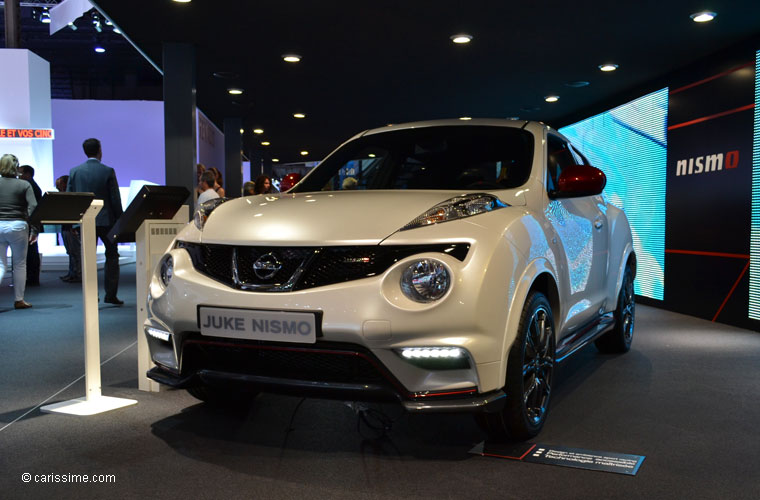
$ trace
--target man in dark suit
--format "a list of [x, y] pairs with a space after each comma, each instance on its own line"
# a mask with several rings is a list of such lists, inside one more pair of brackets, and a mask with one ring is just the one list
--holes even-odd
[[116, 244], [111, 242], [107, 236], [111, 228], [122, 214], [121, 198], [114, 169], [101, 163], [102, 153], [100, 141], [94, 138], [84, 140], [83, 147], [84, 151], [88, 158], [86, 162], [70, 170], [67, 192], [91, 192], [95, 194], [95, 198], [103, 200], [104, 204], [102, 209], [96, 217], [96, 233], [105, 246], [105, 302], [118, 305], [124, 304], [117, 297], [118, 284], [120, 271], [119, 266], [119, 256]]
[[[37, 241], [29, 244], [27, 252], [27, 277], [26, 286], [40, 286], [40, 280], [41, 261]], [[34, 168], [29, 165], [23, 165], [18, 168], [19, 174], [19, 178], [25, 180], [30, 183], [36, 200], [38, 205], [42, 197], [41, 189], [34, 179]], [[42, 230], [39, 226], [36, 231]]]

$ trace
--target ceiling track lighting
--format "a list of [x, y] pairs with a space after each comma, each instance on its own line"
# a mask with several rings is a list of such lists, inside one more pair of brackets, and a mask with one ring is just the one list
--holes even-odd
[[467, 44], [471, 42], [473, 38], [471, 35], [463, 33], [459, 33], [461, 34], [456, 34], [451, 36], [450, 39], [453, 43], [458, 44]]
[[712, 21], [717, 16], [717, 12], [707, 11], [702, 11], [690, 15], [690, 18], [695, 22], [700, 23], [704, 23]]

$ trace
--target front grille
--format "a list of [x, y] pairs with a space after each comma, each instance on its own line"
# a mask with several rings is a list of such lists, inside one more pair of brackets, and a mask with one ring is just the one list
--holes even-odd
[[[381, 274], [397, 261], [412, 255], [425, 252], [447, 253], [463, 262], [469, 250], [469, 244], [409, 245], [379, 246], [292, 247], [234, 246], [230, 245], [189, 243], [180, 241], [178, 247], [185, 248], [189, 253], [196, 270], [210, 277], [235, 288], [266, 292], [280, 292], [306, 289], [365, 278]], [[257, 261], [264, 264], [257, 274], [254, 266]]]
[[203, 369], [287, 379], [337, 383], [368, 384], [387, 383], [387, 379], [371, 361], [371, 355], [358, 346], [342, 346], [336, 349], [319, 346], [304, 348], [275, 346], [257, 342], [189, 340], [184, 343], [182, 359], [182, 373], [191, 373]]

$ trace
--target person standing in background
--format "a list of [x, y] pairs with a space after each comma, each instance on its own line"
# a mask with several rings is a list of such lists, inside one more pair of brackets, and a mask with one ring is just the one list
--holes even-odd
[[225, 190], [223, 187], [223, 180], [221, 172], [215, 167], [211, 167], [206, 170], [213, 172], [216, 182], [214, 186], [214, 189], [219, 196], [220, 197], [225, 197]]
[[96, 217], [96, 235], [103, 243], [105, 247], [105, 302], [121, 306], [124, 302], [117, 297], [120, 272], [119, 265], [119, 257], [117, 245], [108, 238], [108, 233], [123, 212], [118, 184], [114, 169], [101, 163], [102, 151], [100, 140], [91, 137], [83, 142], [83, 149], [88, 161], [70, 170], [67, 192], [93, 192], [96, 198], [104, 201], [103, 207]]
[[[41, 260], [36, 239], [32, 244], [30, 241], [27, 252], [27, 269], [26, 286], [40, 286], [40, 280]], [[19, 178], [25, 180], [31, 184], [34, 196], [38, 205], [42, 196], [41, 189], [34, 179], [34, 168], [29, 165], [22, 165], [18, 168], [19, 174]], [[37, 227], [34, 232], [38, 233], [41, 228]]]
[[219, 196], [214, 188], [215, 182], [215, 176], [209, 169], [200, 176], [200, 188], [202, 189], [202, 193], [197, 197], [197, 207], [200, 207], [201, 204], [212, 199], [219, 198]]
[[[59, 277], [63, 281], [71, 283], [81, 283], [81, 246], [78, 229], [73, 228], [72, 224], [65, 224], [61, 226], [61, 235], [64, 246], [69, 257], [69, 265], [68, 274]], [[64, 193], [67, 189], [69, 175], [63, 175], [57, 179], [55, 184], [57, 190]]]
[[0, 159], [0, 282], [5, 274], [7, 250], [10, 245], [13, 262], [13, 285], [15, 300], [14, 309], [26, 309], [33, 306], [23, 299], [26, 283], [26, 258], [28, 243], [36, 240], [36, 234], [27, 222], [29, 217], [36, 207], [36, 200], [30, 183], [17, 178], [18, 160], [13, 154], [5, 154]]

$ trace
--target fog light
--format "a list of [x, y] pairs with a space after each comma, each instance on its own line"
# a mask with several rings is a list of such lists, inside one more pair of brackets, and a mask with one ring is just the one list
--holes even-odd
[[163, 259], [160, 266], [159, 275], [160, 281], [164, 288], [168, 287], [169, 284], [173, 276], [173, 259], [171, 255], [166, 255]]
[[421, 368], [436, 370], [461, 369], [465, 369], [470, 368], [469, 357], [466, 351], [459, 347], [411, 347], [400, 349], [396, 351], [403, 358], [410, 363]]
[[171, 334], [168, 332], [151, 327], [146, 327], [145, 330], [150, 336], [162, 341], [166, 342], [170, 341]]
[[420, 259], [409, 265], [402, 275], [400, 285], [403, 293], [410, 299], [417, 302], [426, 303], [432, 302], [440, 299], [444, 296], [450, 287], [451, 281], [450, 273], [442, 262], [432, 259]]

